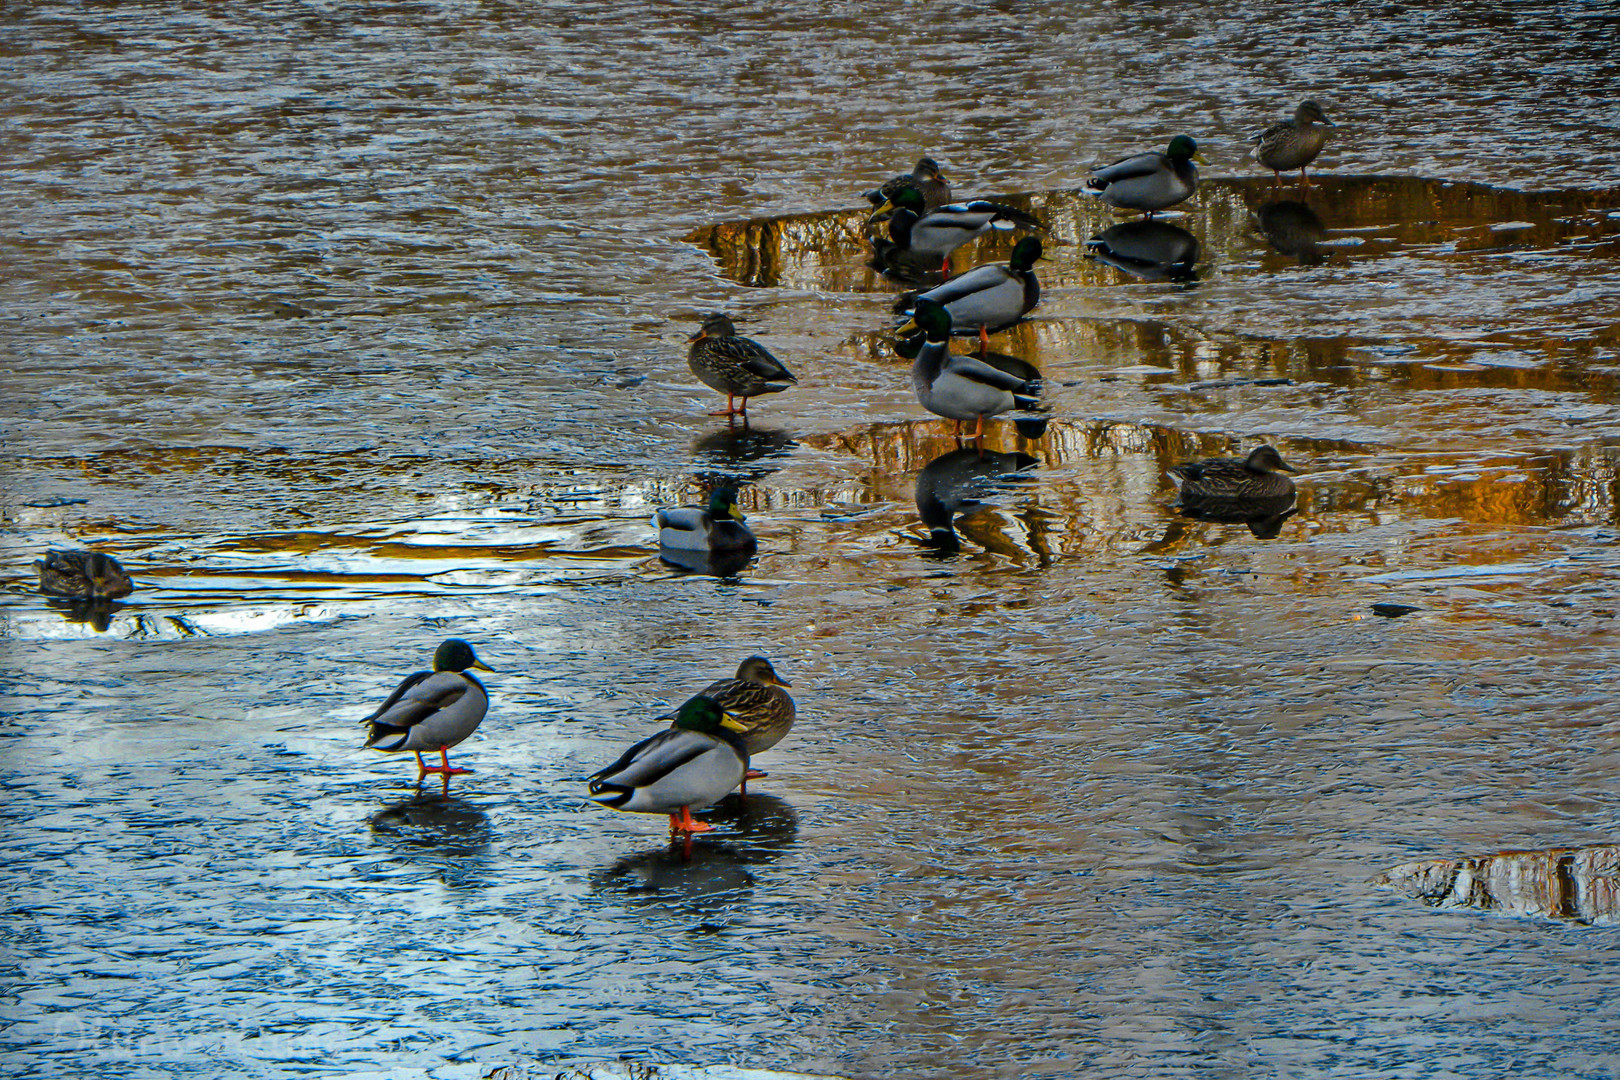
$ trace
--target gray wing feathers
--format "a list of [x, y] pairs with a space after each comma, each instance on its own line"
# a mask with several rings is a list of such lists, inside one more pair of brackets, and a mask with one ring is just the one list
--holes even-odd
[[945, 367], [945, 373], [955, 375], [1005, 391], [1023, 391], [1026, 387], [1026, 381], [1016, 376], [1000, 370], [971, 357], [960, 354], [951, 354], [948, 358]]
[[392, 705], [386, 705], [376, 714], [368, 718], [368, 722], [404, 729], [412, 727], [460, 700], [471, 688], [471, 684], [458, 672], [420, 673], [426, 676], [418, 681], [409, 680], [397, 692]]
[[1124, 158], [1109, 165], [1093, 170], [1091, 178], [1108, 183], [1113, 183], [1133, 178], [1152, 175], [1168, 167], [1166, 159], [1159, 153], [1147, 153]]

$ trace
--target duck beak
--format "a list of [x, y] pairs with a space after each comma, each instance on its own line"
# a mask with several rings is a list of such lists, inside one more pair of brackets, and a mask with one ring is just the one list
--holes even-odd
[[729, 516], [740, 522], [746, 520], [739, 505], [734, 504], [730, 507]]
[[730, 713], [725, 713], [720, 723], [722, 727], [740, 734], [746, 734], [748, 728]]
[[875, 220], [887, 213], [892, 212], [895, 208], [894, 204], [892, 200], [886, 200], [883, 204], [874, 211], [869, 217], [868, 222]]
[[1299, 470], [1279, 460], [1278, 468], [1283, 471], [1294, 474], [1298, 474]]
[[475, 669], [486, 672], [494, 673], [495, 669], [489, 667], [482, 662], [476, 659], [469, 666]]
[[792, 683], [778, 676], [772, 679], [774, 685], [785, 688], [792, 688]]
[[1190, 160], [1199, 164], [1208, 164], [1207, 160], [1200, 150], [1194, 154]]
[[908, 321], [895, 329], [896, 336], [908, 336], [918, 331], [918, 327], [914, 318], [906, 320]]
[[687, 339], [687, 343], [691, 344], [702, 340], [707, 337], [706, 331], [700, 330], [695, 334]]

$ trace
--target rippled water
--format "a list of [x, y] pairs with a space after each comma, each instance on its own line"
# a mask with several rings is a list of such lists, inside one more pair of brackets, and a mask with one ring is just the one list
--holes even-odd
[[[1620, 177], [1604, 149], [1618, 67], [1608, 6], [1241, 4], [1220, 8], [751, 5], [712, 15], [665, 5], [32, 5], [3, 16], [5, 471], [0, 559], [8, 682], [0, 739], [6, 857], [0, 1014], [8, 1075], [473, 1075], [498, 1064], [630, 1058], [886, 1076], [1612, 1076], [1620, 1053], [1620, 938], [1609, 916], [1453, 911], [1371, 885], [1393, 866], [1615, 844], [1620, 519]], [[961, 459], [946, 425], [920, 411], [884, 333], [898, 286], [866, 267], [858, 194], [929, 151], [963, 194], [1007, 196], [1051, 222], [1041, 307], [991, 346], [1042, 369], [1049, 425], [1038, 439], [997, 421], [954, 557], [923, 547], [915, 490]], [[650, 718], [758, 650], [794, 682], [801, 719], [746, 807], [724, 804], [688, 861], [664, 846], [661, 822], [584, 805], [580, 778], [650, 730]], [[449, 795], [413, 786], [408, 763], [359, 751], [356, 719], [448, 635], [476, 642], [494, 704]], [[1145, 279], [1087, 244], [1119, 222], [1074, 192], [1091, 163], [1188, 131], [1211, 159], [1198, 203], [1168, 220], [1198, 244], [1192, 279]], [[1265, 440], [1304, 470], [1297, 512], [1265, 532], [1176, 516], [1165, 466]], [[736, 580], [684, 574], [658, 561], [648, 515], [724, 476], [739, 480], [762, 553]], [[684, 366], [684, 339], [710, 308], [728, 309], [802, 378], [729, 431]], [[1243, 157], [1243, 137], [1309, 94], [1341, 125], [1311, 193], [1274, 189]], [[94, 545], [125, 560], [140, 589], [99, 617], [39, 597], [29, 564], [60, 544]], [[960, 267], [1007, 254], [991, 242], [958, 254]]]

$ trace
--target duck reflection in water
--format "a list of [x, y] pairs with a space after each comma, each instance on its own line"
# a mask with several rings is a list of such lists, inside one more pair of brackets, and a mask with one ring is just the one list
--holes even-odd
[[485, 867], [492, 838], [492, 830], [486, 814], [474, 804], [464, 799], [449, 796], [440, 790], [418, 790], [411, 798], [382, 807], [368, 819], [371, 832], [390, 847], [397, 856], [411, 860], [426, 857], [438, 864], [437, 868], [448, 885], [465, 886], [475, 884]]
[[1265, 203], [1255, 210], [1257, 228], [1266, 241], [1279, 253], [1297, 258], [1302, 265], [1315, 266], [1325, 262], [1325, 254], [1319, 249], [1326, 236], [1325, 226], [1315, 211], [1303, 202], [1285, 200]]
[[691, 450], [693, 460], [704, 466], [698, 474], [699, 481], [709, 490], [727, 486], [740, 488], [763, 479], [779, 467], [771, 459], [786, 459], [797, 445], [788, 432], [780, 429], [762, 429], [749, 427], [746, 416], [741, 426], [732, 426], [713, 432], [694, 441]]
[[998, 452], [961, 448], [936, 457], [918, 475], [915, 496], [919, 516], [930, 533], [926, 540], [911, 538], [941, 555], [951, 555], [960, 552], [961, 542], [955, 528], [956, 516], [985, 505], [982, 501], [1006, 489], [1009, 480], [1035, 467], [1038, 462], [1031, 455], [1015, 452]]
[[114, 600], [102, 598], [77, 598], [51, 597], [46, 600], [47, 606], [61, 613], [67, 622], [89, 624], [97, 633], [106, 633], [110, 628], [113, 615], [127, 606]]
[[1156, 220], [1137, 220], [1110, 227], [1087, 242], [1087, 257], [1148, 281], [1196, 282], [1197, 276], [1194, 268], [1198, 258], [1199, 244], [1194, 234], [1173, 224]]
[[591, 872], [590, 879], [594, 888], [627, 896], [649, 904], [680, 904], [748, 891], [755, 879], [747, 867], [775, 859], [795, 843], [798, 826], [797, 813], [789, 803], [774, 795], [755, 793], [744, 800], [729, 795], [705, 816], [724, 831], [724, 839], [694, 842], [690, 836], [675, 839], [668, 845], [616, 860], [611, 866]]

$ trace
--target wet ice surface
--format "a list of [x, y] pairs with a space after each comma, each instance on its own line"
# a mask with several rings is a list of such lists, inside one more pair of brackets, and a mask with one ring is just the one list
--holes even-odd
[[[1393, 865], [1615, 843], [1620, 193], [1609, 161], [1588, 156], [1615, 61], [1601, 19], [1385, 7], [1050, 15], [949, 7], [839, 19], [780, 3], [715, 19], [637, 8], [551, 10], [258, 8], [223, 13], [59, 4], [20, 14], [8, 39], [10, 170], [0, 196], [9, 279], [3, 582], [9, 682], [0, 725], [7, 905], [1, 1022], [12, 1075], [327, 1075], [632, 1058], [865, 1076], [1356, 1076], [1414, 1071], [1607, 1077], [1620, 1050], [1614, 929], [1429, 908], [1368, 884]], [[884, 335], [898, 288], [863, 265], [858, 194], [929, 150], [964, 194], [1020, 198], [1052, 224], [1041, 307], [991, 346], [1041, 368], [1051, 423], [1039, 440], [994, 423], [987, 447], [1024, 470], [980, 490], [949, 558], [918, 543], [917, 477], [958, 444], [918, 407]], [[748, 807], [723, 806], [687, 863], [664, 847], [661, 822], [586, 806], [580, 778], [650, 731], [651, 718], [758, 650], [794, 682], [801, 717]], [[1150, 281], [1085, 246], [1118, 222], [1073, 193], [1086, 165], [1189, 130], [1213, 160], [1198, 204], [1167, 220], [1197, 241], [1194, 276]], [[448, 798], [412, 785], [410, 763], [360, 751], [357, 719], [451, 635], [476, 642], [494, 702]], [[1164, 467], [1265, 441], [1303, 468], [1298, 506], [1271, 538], [1174, 514]], [[720, 403], [685, 371], [683, 340], [709, 308], [726, 308], [800, 374], [800, 387], [756, 402], [747, 432], [701, 415]], [[738, 480], [762, 553], [735, 581], [684, 574], [658, 561], [650, 513], [723, 477]], [[1311, 93], [1342, 126], [1308, 197], [1255, 174], [1240, 140]], [[49, 546], [92, 543], [124, 560], [140, 589], [96, 623], [34, 594], [29, 564]], [[1006, 257], [1010, 239], [959, 253], [960, 266]]]

